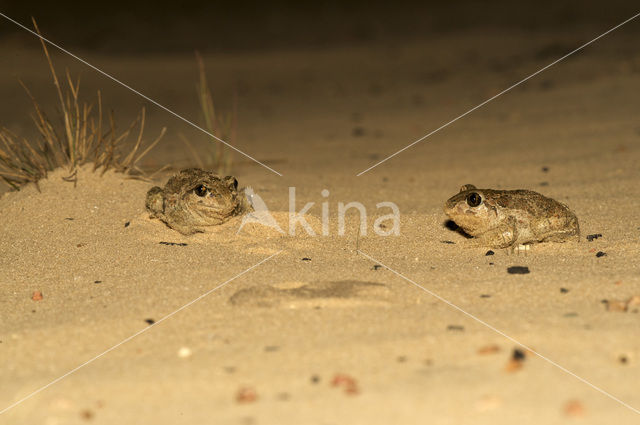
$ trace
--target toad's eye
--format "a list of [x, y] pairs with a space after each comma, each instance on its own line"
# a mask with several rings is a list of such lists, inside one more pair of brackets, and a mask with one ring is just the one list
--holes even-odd
[[203, 197], [205, 196], [207, 192], [207, 188], [203, 185], [198, 185], [194, 190], [195, 194], [201, 197]]
[[476, 207], [480, 205], [482, 201], [481, 195], [475, 192], [473, 192], [468, 195], [467, 196], [466, 201], [468, 205], [472, 207]]

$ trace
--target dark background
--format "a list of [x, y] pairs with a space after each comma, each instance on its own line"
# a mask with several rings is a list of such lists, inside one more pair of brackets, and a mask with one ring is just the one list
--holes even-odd
[[[493, 31], [503, 29], [534, 31], [589, 26], [604, 30], [634, 15], [640, 8], [635, 2], [619, 0], [597, 1], [534, 2], [490, 1], [431, 1], [423, 2], [357, 1], [343, 2], [335, 1], [301, 2], [286, 0], [263, 2], [211, 2], [201, 1], [143, 2], [111, 0], [102, 2], [3, 2], [0, 11], [25, 24], [30, 24], [31, 15], [36, 18], [44, 34], [64, 46], [97, 50], [119, 54], [143, 52], [191, 52], [195, 49], [211, 52], [281, 48], [321, 47], [344, 43], [382, 42], [431, 37], [438, 34], [474, 30]], [[8, 20], [0, 19], [0, 36], [16, 38], [31, 37]], [[625, 31], [638, 31], [638, 26], [631, 26]]]

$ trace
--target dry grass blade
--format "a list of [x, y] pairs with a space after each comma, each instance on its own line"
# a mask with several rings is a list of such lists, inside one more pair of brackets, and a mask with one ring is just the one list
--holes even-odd
[[[57, 126], [48, 116], [26, 85], [20, 82], [32, 102], [34, 109], [33, 120], [40, 136], [37, 142], [30, 142], [19, 138], [4, 128], [0, 128], [0, 180], [15, 190], [27, 183], [36, 183], [47, 176], [47, 172], [62, 167], [68, 168], [68, 175], [65, 180], [77, 182], [77, 167], [89, 162], [94, 162], [94, 171], [101, 168], [103, 173], [110, 169], [127, 174], [143, 174], [137, 164], [159, 141], [164, 134], [165, 128], [151, 144], [143, 148], [143, 133], [145, 121], [145, 108], [124, 132], [117, 132], [113, 112], [108, 117], [109, 126], [107, 130], [103, 129], [103, 113], [101, 92], [97, 92], [97, 114], [93, 104], [84, 102], [80, 98], [80, 80], [74, 81], [68, 70], [62, 83], [58, 78], [54, 66], [45, 42], [40, 39], [56, 91], [60, 107]], [[126, 155], [121, 154], [130, 134], [137, 129], [138, 134], [134, 145]], [[35, 30], [39, 33], [39, 29], [34, 21]]]
[[[236, 100], [234, 97], [234, 108], [232, 113], [227, 116], [222, 116], [217, 113], [216, 110], [206, 76], [204, 62], [200, 54], [196, 52], [196, 59], [198, 67], [199, 81], [197, 87], [198, 97], [206, 128], [211, 133], [219, 136], [224, 140], [228, 140], [231, 144], [235, 145], [236, 140]], [[193, 154], [194, 150], [192, 145], [187, 142], [185, 144], [201, 167], [212, 169], [220, 174], [228, 174], [232, 166], [232, 152], [219, 142], [212, 140], [215, 145], [206, 145], [210, 147], [205, 152], [198, 155]]]

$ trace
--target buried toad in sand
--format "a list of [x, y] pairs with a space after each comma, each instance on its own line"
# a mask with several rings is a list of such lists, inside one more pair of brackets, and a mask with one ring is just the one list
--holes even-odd
[[579, 239], [579, 228], [577, 216], [564, 204], [530, 190], [504, 190], [478, 189], [470, 183], [461, 187], [460, 192], [445, 202], [444, 211], [450, 219], [469, 235], [475, 237], [480, 245], [496, 248], [504, 248], [539, 242], [560, 242]]
[[183, 234], [188, 235], [204, 231], [203, 227], [222, 224], [233, 217], [252, 211], [252, 208], [242, 189], [238, 191], [238, 183], [235, 177], [231, 176], [221, 177], [211, 172], [195, 168], [190, 168], [181, 171], [169, 179], [164, 188], [156, 186], [149, 190], [146, 197], [146, 208], [149, 212], [151, 218], [158, 218], [172, 228]]

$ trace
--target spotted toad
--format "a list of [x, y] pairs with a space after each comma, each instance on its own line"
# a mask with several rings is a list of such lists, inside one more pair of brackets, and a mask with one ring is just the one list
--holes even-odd
[[460, 192], [446, 201], [444, 208], [445, 214], [469, 235], [475, 237], [481, 245], [497, 248], [515, 247], [519, 245], [540, 242], [562, 242], [573, 239], [579, 240], [579, 228], [577, 216], [564, 204], [530, 190], [504, 190], [478, 189], [470, 183], [461, 187]]
[[149, 212], [151, 218], [158, 218], [172, 228], [183, 234], [188, 235], [204, 231], [203, 227], [222, 224], [234, 216], [244, 214], [252, 209], [242, 190], [238, 191], [238, 182], [234, 176], [227, 176], [222, 178], [214, 173], [195, 168], [184, 169], [170, 178], [164, 188], [156, 186], [150, 189], [146, 196], [146, 208]]

